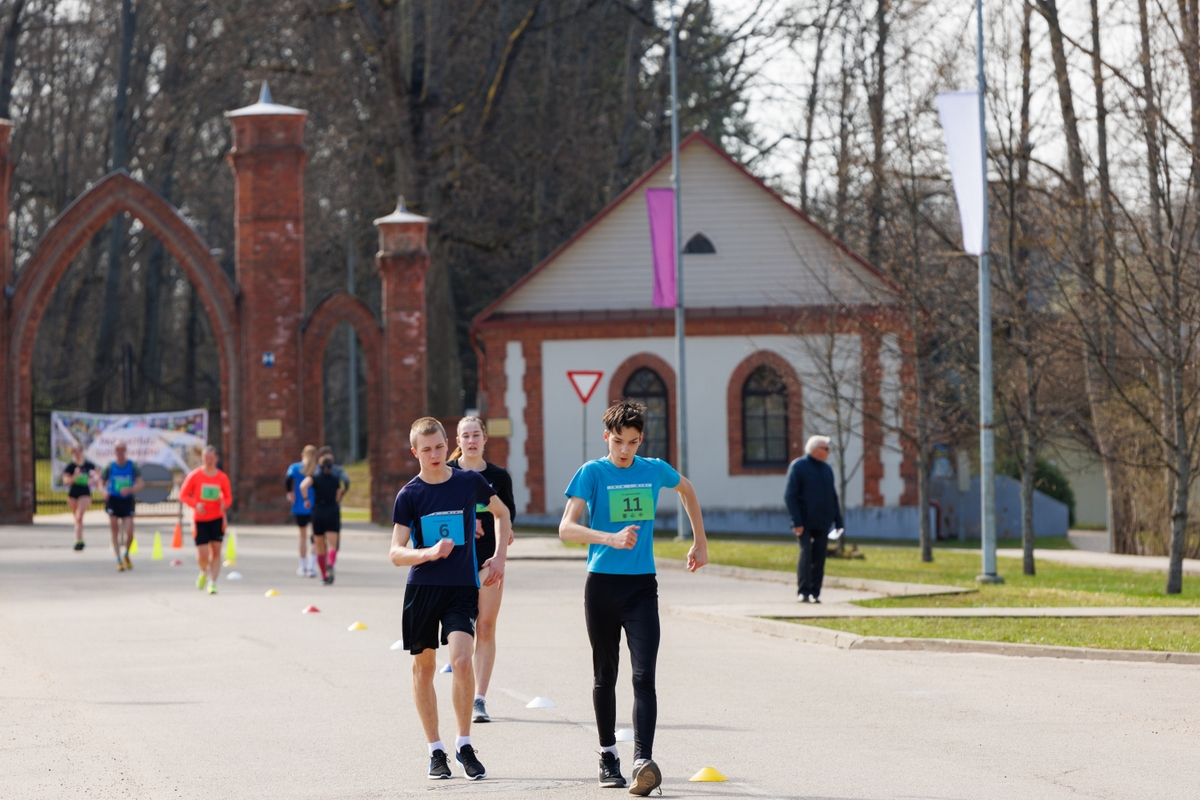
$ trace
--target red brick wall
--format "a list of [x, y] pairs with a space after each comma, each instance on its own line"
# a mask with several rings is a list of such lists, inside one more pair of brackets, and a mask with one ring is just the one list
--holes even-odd
[[[305, 307], [304, 220], [303, 178], [306, 155], [303, 139], [305, 114], [255, 114], [230, 117], [233, 129], [233, 147], [227, 158], [235, 176], [236, 276], [240, 294], [242, 396], [237, 444], [240, 458], [235, 497], [237, 517], [256, 522], [276, 522], [285, 519], [287, 510], [279, 479], [286, 465], [294, 461], [302, 446], [301, 327]], [[281, 438], [257, 438], [257, 421], [274, 419], [282, 422]], [[263, 365], [263, 353], [274, 353], [274, 366]]]
[[380, 450], [380, 463], [372, 459], [373, 506], [386, 509], [389, 520], [396, 492], [419, 471], [419, 464], [411, 452], [408, 436], [412, 422], [427, 413], [426, 392], [426, 346], [425, 279], [429, 265], [425, 223], [408, 225], [380, 224], [380, 251], [375, 257], [381, 274], [383, 326], [381, 384], [384, 426], [379, 435], [373, 433], [372, 451]]

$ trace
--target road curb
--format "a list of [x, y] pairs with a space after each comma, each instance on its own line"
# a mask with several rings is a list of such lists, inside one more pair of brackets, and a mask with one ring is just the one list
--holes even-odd
[[706, 621], [801, 642], [851, 650], [918, 651], [960, 654], [985, 654], [1006, 656], [1195, 665], [1200, 665], [1200, 653], [1185, 653], [1169, 651], [1135, 651], [966, 640], [865, 636], [844, 631], [771, 619], [723, 614], [706, 609], [672, 606], [667, 611], [673, 615]]
[[[919, 584], [841, 577], [824, 575], [823, 586], [873, 592], [889, 596], [923, 596], [965, 593], [976, 589], [932, 584]], [[740, 567], [716, 564], [710, 564], [703, 567], [703, 573], [707, 574], [744, 580], [752, 580], [792, 585], [796, 583], [795, 573], [789, 572]], [[656, 568], [680, 570], [686, 569], [686, 564], [680, 560], [655, 558]]]

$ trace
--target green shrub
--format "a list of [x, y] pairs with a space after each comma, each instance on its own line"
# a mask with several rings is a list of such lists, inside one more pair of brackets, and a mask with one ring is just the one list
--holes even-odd
[[[1059, 468], [1045, 460], [1040, 459], [1036, 462], [1034, 476], [1034, 489], [1067, 505], [1069, 512], [1069, 526], [1075, 526], [1075, 496], [1069, 481]], [[1014, 458], [1009, 458], [997, 463], [996, 468], [997, 474], [1007, 475], [1019, 481], [1022, 477], [1020, 462]]]

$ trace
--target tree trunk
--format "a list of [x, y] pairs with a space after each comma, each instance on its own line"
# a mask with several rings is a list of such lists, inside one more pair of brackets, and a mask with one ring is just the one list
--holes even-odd
[[27, 0], [14, 0], [9, 17], [9, 23], [5, 31], [4, 39], [5, 45], [2, 66], [0, 70], [0, 119], [11, 119], [10, 103], [16, 72], [17, 45], [22, 29], [23, 21], [21, 15]]
[[[92, 387], [87, 396], [87, 410], [94, 412], [103, 412], [106, 384], [102, 379], [113, 368], [113, 353], [120, 310], [121, 269], [125, 235], [125, 213], [113, 217], [110, 224], [108, 255], [100, 329], [97, 338], [92, 374]], [[130, 81], [130, 67], [135, 26], [135, 17], [131, 0], [122, 0], [122, 35], [117, 90], [114, 106], [111, 170], [124, 168], [126, 164], [128, 128], [127, 97]]]
[[873, 146], [871, 165], [872, 184], [869, 199], [869, 219], [867, 253], [869, 262], [879, 267], [882, 258], [881, 245], [884, 216], [884, 186], [886, 178], [884, 167], [885, 82], [884, 75], [886, 64], [886, 48], [889, 31], [888, 8], [890, 4], [889, 0], [877, 0], [875, 17], [877, 40], [874, 55], [874, 85], [868, 96], [868, 108], [871, 125]]
[[[820, 83], [820, 74], [826, 42], [826, 35], [829, 22], [828, 18], [832, 8], [832, 2], [826, 9], [817, 27], [817, 36], [811, 72], [811, 82], [805, 108], [803, 146], [800, 167], [800, 199], [801, 211], [807, 214], [809, 210], [809, 193], [808, 184], [816, 109]], [[840, 12], [834, 22], [835, 27], [840, 17]]]

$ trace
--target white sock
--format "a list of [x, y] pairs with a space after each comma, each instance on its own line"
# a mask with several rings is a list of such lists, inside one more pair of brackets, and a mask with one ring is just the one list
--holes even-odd
[[646, 763], [650, 759], [646, 759], [642, 759], [636, 759], [633, 765], [635, 769]]
[[441, 740], [439, 740], [428, 744], [429, 754], [432, 756], [435, 751], [440, 750], [445, 752], [444, 746]]
[[457, 736], [456, 741], [456, 751], [461, 750], [463, 746], [471, 744], [470, 735], [466, 736]]
[[603, 747], [601, 748], [601, 752], [614, 754], [614, 756], [618, 755], [618, 750], [615, 744], [613, 746]]
[[309, 571], [315, 570], [316, 561], [315, 554], [310, 554], [307, 558]]
[[480, 694], [476, 694], [474, 699], [478, 702], [485, 701], [485, 696]]
[[307, 557], [299, 557], [299, 565], [298, 563], [299, 568], [304, 569], [307, 567]]

